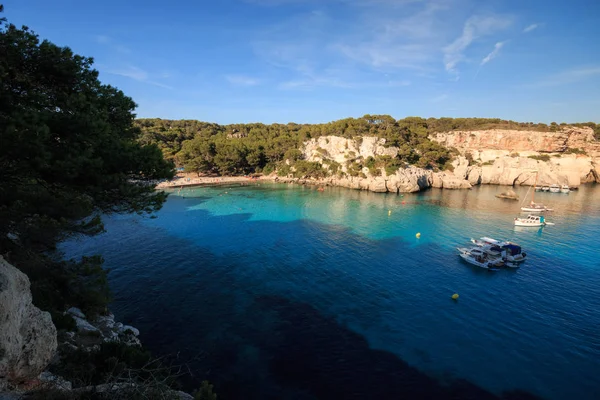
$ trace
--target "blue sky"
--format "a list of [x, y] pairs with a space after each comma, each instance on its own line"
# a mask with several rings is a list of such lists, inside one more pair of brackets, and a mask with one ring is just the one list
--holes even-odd
[[5, 0], [4, 16], [17, 25], [26, 25], [56, 44], [68, 46], [81, 55], [93, 56], [102, 81], [117, 86], [138, 103], [138, 117], [183, 118], [223, 123], [244, 122], [322, 122], [368, 114], [389, 114], [397, 118], [413, 115], [428, 117], [497, 117], [522, 121], [561, 122], [600, 121], [600, 0], [547, 1], [543, 0], [210, 0], [153, 1]]

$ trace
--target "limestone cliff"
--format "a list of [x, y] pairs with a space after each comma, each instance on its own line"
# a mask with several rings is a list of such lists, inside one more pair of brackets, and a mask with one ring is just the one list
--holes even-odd
[[399, 148], [392, 146], [386, 146], [385, 139], [374, 137], [363, 137], [358, 140], [332, 136], [325, 136], [305, 142], [301, 150], [305, 160], [320, 163], [327, 169], [332, 170], [334, 164], [339, 165], [341, 174], [333, 174], [329, 178], [317, 180], [301, 180], [305, 182], [310, 182], [378, 192], [389, 192], [393, 193], [416, 192], [432, 187], [454, 189], [471, 187], [470, 183], [463, 179], [457, 179], [452, 173], [436, 172], [426, 169], [406, 165], [397, 169], [391, 173], [386, 173], [385, 168], [377, 168], [378, 174], [374, 174], [366, 167], [353, 175], [350, 170], [350, 166], [357, 161], [364, 161], [369, 157], [388, 156], [393, 158], [397, 156]]
[[36, 378], [45, 369], [57, 348], [57, 334], [49, 313], [43, 312], [32, 304], [32, 296], [30, 290], [30, 282], [27, 276], [7, 262], [0, 255], [0, 392], [10, 387]]
[[472, 183], [508, 185], [532, 185], [536, 179], [534, 171], [538, 171], [538, 185], [565, 184], [576, 187], [582, 183], [599, 182], [600, 142], [596, 141], [591, 128], [568, 127], [555, 132], [545, 132], [514, 130], [458, 131], [435, 134], [430, 138], [448, 147], [454, 147], [463, 155], [473, 160], [470, 165], [464, 161], [459, 161], [460, 167], [454, 171], [458, 178], [463, 178]]

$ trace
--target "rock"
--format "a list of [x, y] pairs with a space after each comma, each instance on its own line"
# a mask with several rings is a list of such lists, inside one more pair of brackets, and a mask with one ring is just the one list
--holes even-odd
[[457, 178], [454, 174], [445, 172], [439, 172], [433, 174], [433, 178], [434, 177], [432, 186], [447, 189], [470, 189], [471, 185], [466, 179]]
[[78, 317], [73, 316], [74, 321], [75, 320], [78, 332], [84, 334], [96, 333], [99, 334], [101, 333], [99, 329], [94, 326], [86, 320]]
[[40, 374], [39, 379], [42, 384], [45, 388], [53, 388], [61, 390], [72, 390], [72, 383], [66, 380], [59, 376], [54, 375], [47, 371], [45, 371]]
[[519, 198], [515, 191], [511, 189], [510, 189], [508, 190], [496, 195], [497, 198], [507, 199], [514, 200], [518, 200]]
[[86, 319], [86, 317], [84, 313], [78, 308], [74, 307], [72, 307], [67, 310], [67, 313], [74, 317], [77, 317], [82, 319]]
[[127, 331], [129, 331], [135, 336], [139, 336], [140, 333], [138, 329], [129, 325], [123, 325], [121, 329], [122, 334], [123, 333], [127, 333]]
[[32, 304], [32, 296], [30, 290], [30, 283], [27, 276], [7, 262], [0, 255], [0, 391], [11, 385], [15, 385], [36, 378], [46, 367], [52, 358], [57, 348], [57, 333], [48, 312], [43, 312]]

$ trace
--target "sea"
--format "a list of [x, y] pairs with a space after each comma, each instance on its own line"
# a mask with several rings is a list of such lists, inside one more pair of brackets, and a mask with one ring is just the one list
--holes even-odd
[[[532, 195], [532, 188], [517, 187], [519, 202], [494, 197], [506, 187], [481, 185], [470, 190], [431, 189], [415, 194], [385, 194], [339, 188], [256, 182], [172, 190], [163, 208], [152, 216], [110, 215], [104, 217], [106, 232], [96, 236], [72, 238], [59, 246], [67, 259], [100, 253], [104, 258], [114, 299], [111, 308], [117, 319], [140, 329], [142, 341], [150, 351], [184, 367], [183, 388], [190, 391], [208, 379], [220, 399], [373, 399], [494, 398], [599, 399], [600, 395], [600, 185], [584, 185], [569, 194], [535, 192], [535, 200], [555, 209], [545, 219], [555, 224], [541, 228], [515, 227], [513, 222]], [[489, 271], [464, 263], [455, 249], [483, 236], [515, 242], [527, 253], [528, 260], [517, 270]]]

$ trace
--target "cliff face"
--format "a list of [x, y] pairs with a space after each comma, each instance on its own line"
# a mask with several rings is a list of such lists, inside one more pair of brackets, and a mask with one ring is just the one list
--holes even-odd
[[333, 136], [327, 136], [305, 142], [301, 150], [305, 160], [320, 163], [326, 168], [337, 162], [345, 176], [335, 176], [317, 181], [325, 184], [378, 192], [416, 192], [430, 187], [454, 189], [469, 188], [473, 185], [483, 184], [514, 185], [533, 185], [537, 175], [538, 185], [565, 184], [573, 186], [591, 182], [600, 182], [600, 142], [596, 141], [591, 128], [570, 127], [556, 132], [544, 132], [512, 130], [460, 131], [436, 134], [430, 138], [448, 147], [455, 147], [462, 154], [453, 162], [454, 172], [439, 172], [413, 167], [399, 168], [394, 174], [388, 175], [382, 168], [379, 176], [371, 174], [368, 168], [363, 168], [359, 176], [350, 176], [348, 167], [355, 161], [363, 160], [369, 157], [386, 156], [395, 157], [398, 153], [398, 147], [385, 147], [385, 140], [374, 137], [363, 137], [360, 141]]
[[0, 391], [12, 386], [34, 379], [45, 369], [57, 349], [57, 334], [49, 313], [43, 312], [32, 304], [32, 296], [30, 290], [30, 283], [27, 276], [7, 262], [0, 255]]
[[358, 160], [370, 157], [385, 156], [396, 157], [398, 153], [398, 148], [393, 146], [385, 147], [386, 140], [375, 137], [363, 137], [361, 141], [334, 136], [325, 136], [305, 142], [301, 150], [305, 160], [313, 162], [319, 162], [327, 169], [333, 162], [341, 164], [341, 169], [346, 175], [342, 177], [335, 176], [317, 181], [321, 183], [355, 189], [368, 190], [375, 192], [389, 192], [393, 193], [416, 192], [431, 187], [454, 189], [471, 187], [468, 181], [456, 178], [453, 174], [435, 172], [421, 168], [414, 167], [398, 168], [394, 174], [389, 174], [382, 168], [379, 176], [371, 174], [368, 168], [363, 168], [360, 176], [349, 176], [348, 171], [349, 165]]
[[569, 149], [584, 149], [587, 153], [600, 151], [600, 144], [594, 140], [593, 129], [586, 127], [582, 128], [570, 127], [554, 132], [542, 132], [518, 130], [508, 130], [456, 131], [434, 134], [430, 138], [448, 147], [454, 147], [461, 151], [501, 150], [511, 152], [519, 152], [523, 151], [551, 153], [556, 152], [564, 152]]
[[455, 147], [464, 156], [470, 155], [474, 161], [473, 166], [463, 165], [466, 161], [461, 161], [461, 167], [454, 170], [458, 178], [465, 178], [472, 183], [510, 185], [532, 185], [536, 179], [534, 171], [538, 171], [538, 185], [564, 184], [577, 187], [580, 183], [599, 182], [600, 150], [600, 142], [596, 141], [591, 128], [578, 128], [572, 127], [555, 132], [518, 131], [513, 130], [459, 131], [436, 134], [430, 138], [448, 147]]

